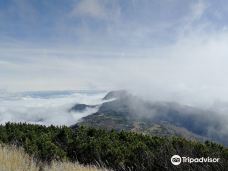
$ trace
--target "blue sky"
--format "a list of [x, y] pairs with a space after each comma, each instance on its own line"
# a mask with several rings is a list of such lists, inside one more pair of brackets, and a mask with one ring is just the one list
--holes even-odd
[[149, 48], [163, 44], [172, 43], [176, 41], [180, 33], [187, 31], [186, 24], [189, 27], [200, 27], [202, 22], [207, 22], [213, 25], [213, 28], [210, 27], [206, 29], [218, 29], [218, 27], [226, 27], [227, 22], [225, 17], [227, 13], [225, 1], [216, 1], [163, 0], [159, 1], [155, 0], [75, 0], [53, 0], [49, 1], [45, 0], [0, 0], [0, 20], [1, 18], [0, 33], [1, 43], [16, 41], [38, 47], [46, 46], [53, 47], [64, 45], [74, 47], [105, 47], [113, 49], [117, 48], [122, 50], [134, 48], [142, 49], [143, 48]]
[[127, 0], [53, 0], [49, 1], [45, 0], [0, 0], [0, 21], [1, 19], [0, 32], [1, 44], [5, 46], [11, 45], [16, 47], [19, 44], [26, 47], [35, 47], [45, 48], [49, 47], [58, 48], [64, 46], [68, 48], [82, 48], [107, 49], [115, 51], [139, 50], [148, 49], [174, 43], [184, 34], [188, 34], [193, 30], [202, 30], [210, 32], [221, 30], [227, 27], [227, 21], [226, 17], [228, 13], [225, 0], [212, 1], [196, 0]]
[[224, 95], [227, 91], [228, 82], [226, 78], [228, 73], [228, 52], [227, 48], [228, 42], [227, 18], [228, 12], [227, 2], [222, 0], [144, 0], [38, 0], [0, 0], [0, 88], [4, 91], [45, 90], [80, 89], [111, 89], [126, 88], [142, 94], [152, 94], [157, 98], [182, 100], [183, 97], [189, 97], [190, 101], [196, 96], [198, 101], [205, 101], [210, 98], [228, 100]]

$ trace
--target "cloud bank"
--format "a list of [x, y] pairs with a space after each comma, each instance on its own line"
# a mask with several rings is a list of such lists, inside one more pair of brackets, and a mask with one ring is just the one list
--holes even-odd
[[[46, 125], [67, 125], [69, 126], [74, 124], [80, 120], [81, 118], [93, 113], [95, 113], [98, 109], [98, 107], [94, 108], [88, 108], [84, 111], [80, 112], [69, 112], [69, 109], [77, 103], [84, 103], [93, 105], [102, 103], [102, 99], [105, 93], [103, 92], [92, 93], [84, 92], [66, 92], [68, 93], [62, 92], [63, 93], [55, 92], [52, 97], [49, 92], [30, 92], [30, 93], [5, 94], [0, 96], [0, 104], [1, 102], [0, 111], [0, 124], [4, 124], [7, 122], [23, 122], [39, 124]], [[47, 95], [43, 94], [47, 93]]]

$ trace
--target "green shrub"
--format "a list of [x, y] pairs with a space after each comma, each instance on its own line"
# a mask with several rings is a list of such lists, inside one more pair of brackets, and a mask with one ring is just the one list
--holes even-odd
[[[119, 132], [85, 127], [82, 126], [77, 128], [61, 127], [49, 126], [51, 127], [21, 123], [17, 124], [13, 123], [8, 123], [4, 126], [0, 124], [0, 142], [22, 146], [28, 154], [33, 155], [38, 160], [50, 163], [52, 160], [63, 160], [78, 161], [83, 164], [98, 164], [116, 170], [134, 170], [138, 171], [157, 170], [226, 170], [228, 167], [228, 149], [221, 145], [207, 141], [205, 143], [194, 141], [187, 141], [186, 139], [175, 137], [170, 138], [145, 135], [136, 133], [123, 131]], [[200, 165], [196, 163], [192, 164], [183, 164], [177, 167], [172, 165], [170, 161], [171, 155], [177, 154], [181, 156], [198, 157], [217, 157], [221, 158], [219, 163], [209, 163]]]

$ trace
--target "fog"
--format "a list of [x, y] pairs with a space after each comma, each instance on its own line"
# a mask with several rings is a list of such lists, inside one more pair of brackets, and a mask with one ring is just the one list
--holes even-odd
[[28, 93], [6, 94], [6, 93], [0, 97], [0, 124], [4, 124], [7, 122], [23, 122], [36, 124], [49, 125], [65, 125], [70, 126], [76, 124], [81, 118], [93, 113], [94, 113], [98, 110], [98, 106], [94, 108], [88, 108], [85, 110], [80, 112], [76, 111], [69, 111], [73, 106], [78, 103], [85, 103], [91, 105], [99, 105], [103, 102], [102, 99], [105, 93], [103, 92], [92, 93], [82, 92], [71, 92], [54, 92], [53, 95], [48, 95], [44, 96], [44, 94], [48, 94], [49, 92], [32, 92]]

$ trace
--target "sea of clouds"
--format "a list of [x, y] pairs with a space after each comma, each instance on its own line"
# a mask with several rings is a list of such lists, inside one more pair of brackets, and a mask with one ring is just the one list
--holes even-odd
[[11, 93], [1, 92], [0, 99], [0, 124], [4, 124], [7, 122], [23, 122], [39, 124], [46, 125], [65, 125], [69, 126], [74, 124], [78, 122], [81, 118], [93, 113], [94, 113], [98, 110], [99, 106], [94, 108], [88, 108], [82, 112], [77, 112], [69, 111], [71, 107], [78, 103], [93, 105], [102, 104], [103, 102], [102, 98], [104, 97], [106, 93], [102, 91], [97, 92], [85, 91], [46, 91], [42, 92], [31, 92]]

